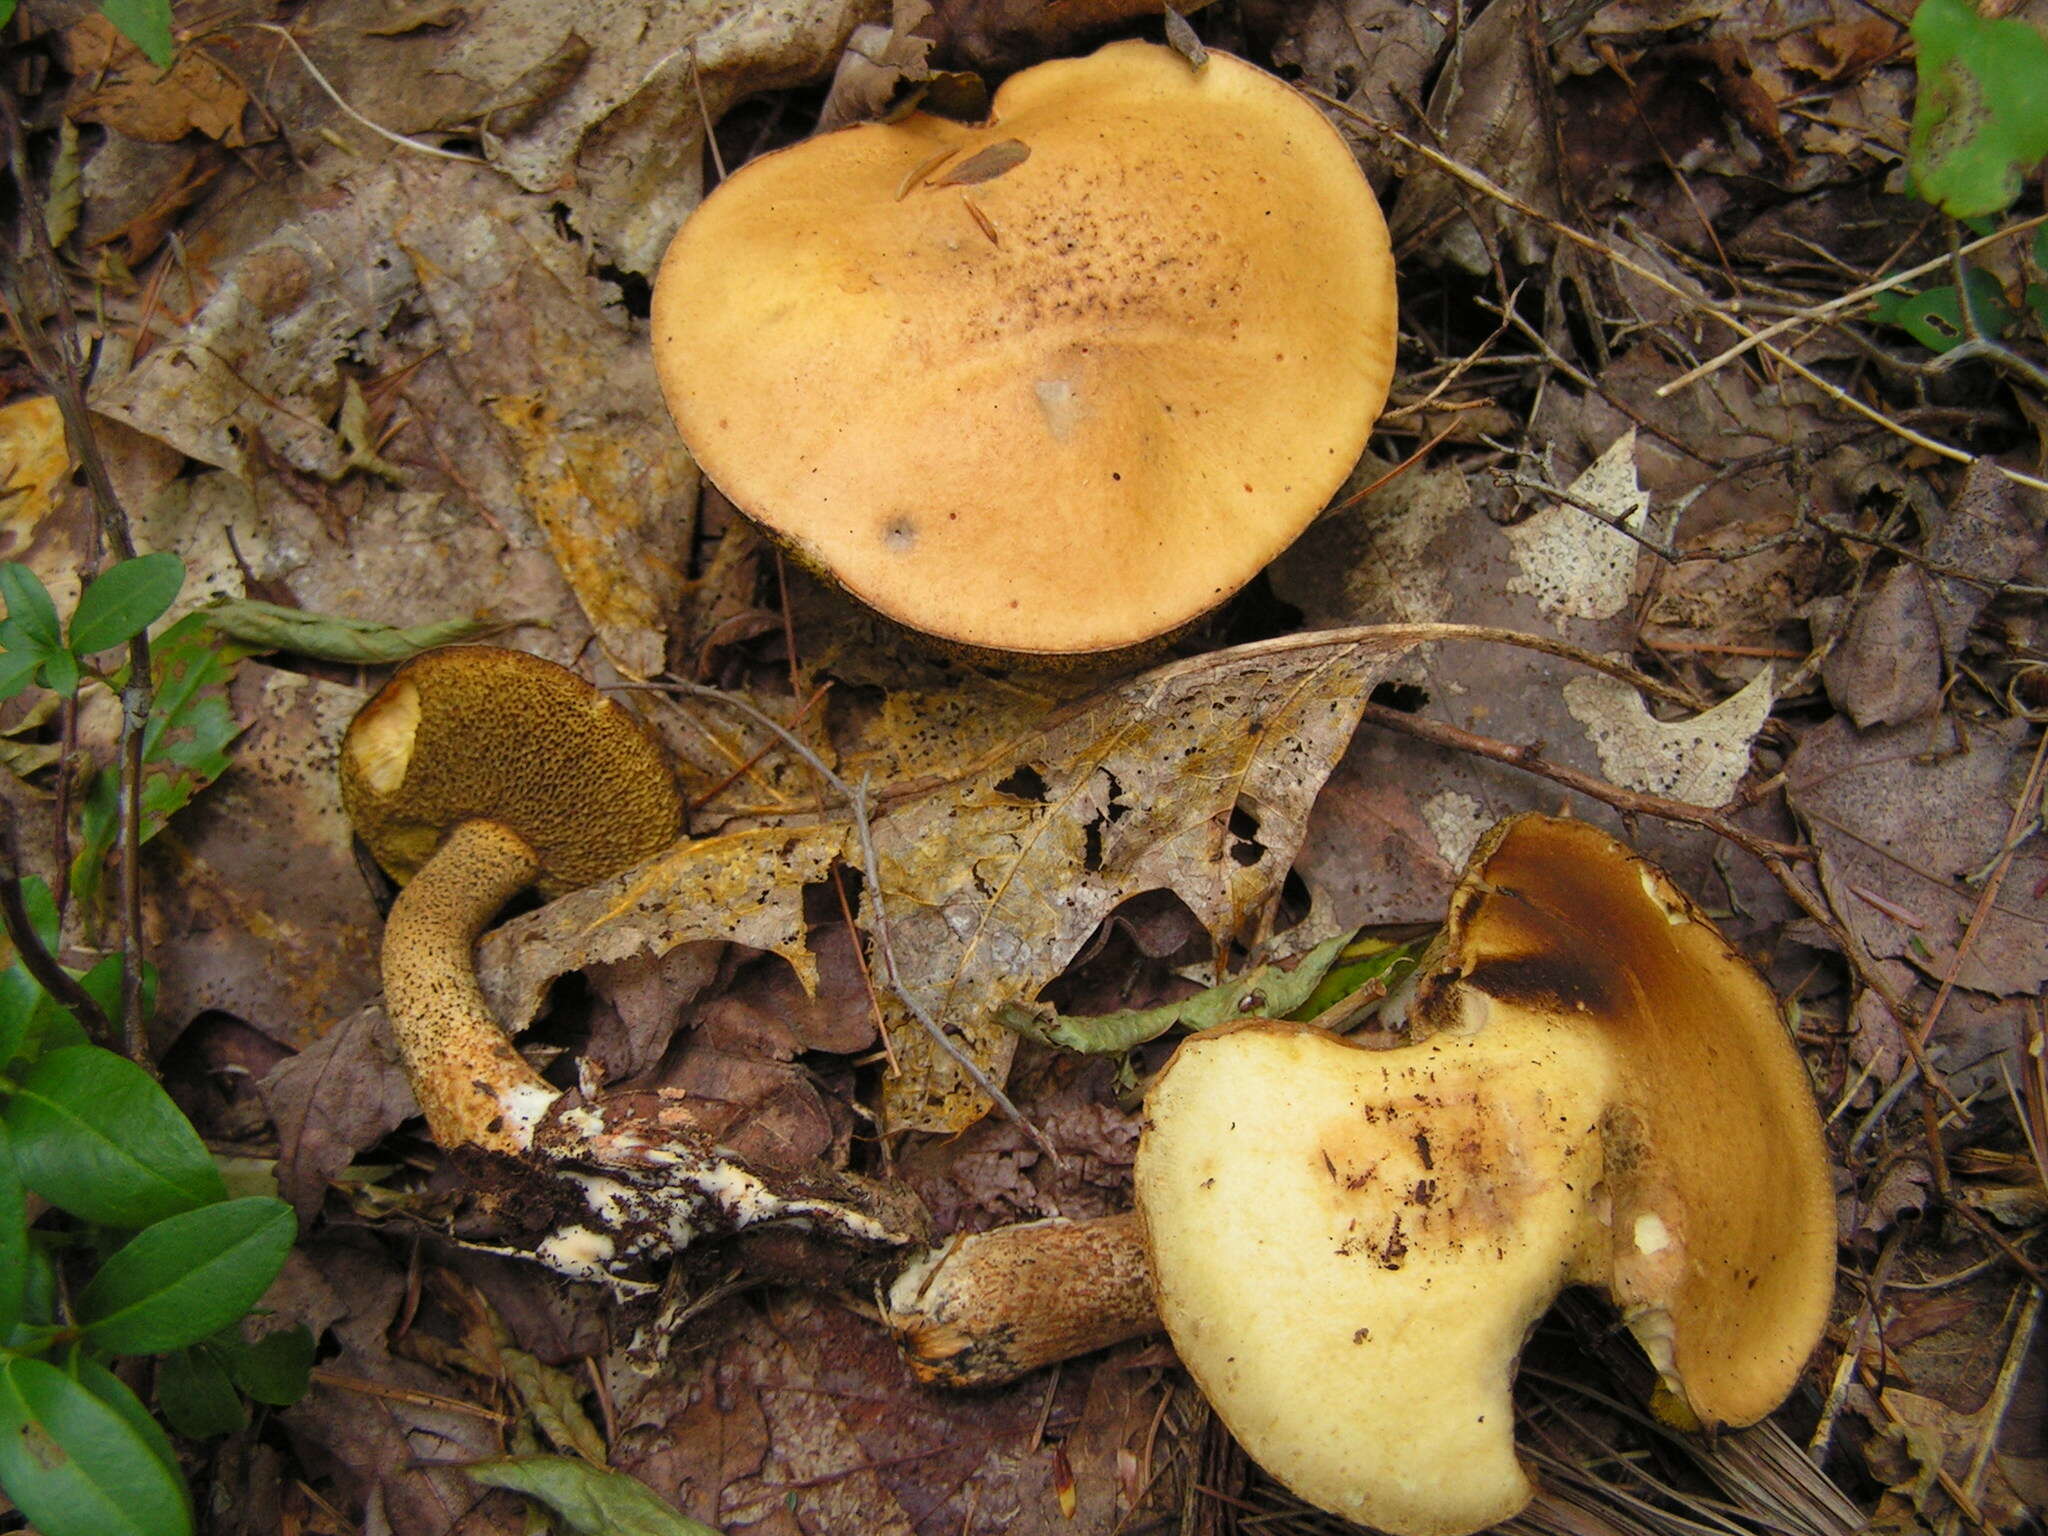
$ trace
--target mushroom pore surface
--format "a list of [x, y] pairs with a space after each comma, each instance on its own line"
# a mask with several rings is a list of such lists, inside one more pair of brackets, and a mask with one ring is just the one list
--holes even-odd
[[594, 882], [651, 856], [676, 839], [682, 807], [665, 754], [646, 728], [622, 707], [569, 670], [526, 653], [493, 647], [457, 646], [426, 653], [404, 666], [358, 714], [343, 744], [341, 763], [344, 804], [357, 832], [386, 871], [402, 882], [411, 878], [455, 825], [474, 820], [492, 821], [515, 833], [534, 852], [540, 889], [551, 895]]
[[1229, 596], [1292, 541], [1349, 475], [1387, 393], [1394, 357], [1394, 272], [1379, 208], [1342, 136], [1291, 86], [1221, 53], [1199, 71], [1163, 47], [1122, 43], [1016, 74], [996, 94], [990, 123], [971, 127], [927, 115], [833, 132], [749, 163], [708, 197], [675, 239], [656, 281], [652, 325], [661, 384], [685, 441], [718, 487], [806, 562], [891, 619], [961, 646], [1052, 657], [1130, 647], [1186, 624]]

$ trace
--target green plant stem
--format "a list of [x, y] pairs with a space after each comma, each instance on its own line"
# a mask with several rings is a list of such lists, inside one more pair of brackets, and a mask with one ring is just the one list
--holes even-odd
[[102, 1044], [115, 1036], [112, 1025], [96, 1000], [72, 977], [44, 947], [29, 916], [22, 896], [19, 855], [13, 807], [0, 799], [0, 911], [8, 935], [24, 968], [59, 1004], [70, 1010], [91, 1037]]
[[[95, 513], [95, 549], [103, 538], [118, 561], [136, 556], [128, 520], [96, 438], [85, 398], [86, 369], [70, 322], [46, 328], [27, 279], [30, 270], [52, 304], [68, 309], [65, 278], [44, 235], [42, 199], [28, 165], [22, 124], [10, 93], [0, 90], [0, 125], [4, 125], [10, 166], [20, 207], [12, 260], [0, 262], [0, 300], [38, 379], [57, 402], [72, 452], [84, 470]], [[151, 1068], [143, 1006], [142, 978], [144, 968], [140, 860], [143, 733], [154, 703], [149, 639], [140, 631], [128, 642], [129, 680], [122, 693], [123, 725], [121, 782], [122, 918], [121, 1040], [128, 1056], [146, 1069]]]

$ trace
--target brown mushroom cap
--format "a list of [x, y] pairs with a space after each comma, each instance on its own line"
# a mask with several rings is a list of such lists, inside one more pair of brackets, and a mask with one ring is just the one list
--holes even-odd
[[531, 850], [540, 868], [536, 883], [548, 895], [587, 885], [640, 862], [673, 842], [681, 826], [681, 802], [663, 750], [637, 718], [573, 672], [528, 653], [487, 646], [456, 646], [426, 653], [403, 666], [353, 720], [341, 750], [342, 796], [351, 821], [382, 867], [401, 883], [416, 873], [451, 828], [466, 821], [490, 821], [515, 833]]
[[1311, 1503], [1405, 1536], [1455, 1536], [1512, 1516], [1530, 1492], [1512, 1448], [1510, 1380], [1525, 1334], [1566, 1283], [1606, 1289], [1670, 1386], [1704, 1425], [1749, 1424], [1792, 1389], [1824, 1323], [1832, 1291], [1834, 1226], [1828, 1164], [1808, 1080], [1768, 987], [1656, 867], [1584, 824], [1527, 816], [1502, 824], [1482, 842], [1406, 998], [1410, 1044], [1371, 1051], [1299, 1025], [1248, 1024], [1189, 1038], [1151, 1089], [1135, 1176], [1165, 1323], [1184, 1361], [1252, 1456]]
[[1602, 1121], [1613, 1262], [1603, 1281], [1667, 1383], [1705, 1427], [1753, 1424], [1784, 1400], [1820, 1335], [1833, 1292], [1835, 1223], [1829, 1163], [1809, 1079], [1770, 987], [1661, 869], [1593, 827], [1571, 820], [1525, 815], [1499, 825], [1482, 841], [1453, 900], [1446, 928], [1417, 974], [1413, 1018], [1419, 1032], [1504, 1009], [1582, 1020], [1604, 1038], [1618, 1080]]
[[998, 91], [990, 123], [972, 127], [925, 115], [834, 132], [749, 163], [706, 200], [675, 239], [654, 287], [653, 330], [658, 373], [682, 435], [708, 474], [740, 508], [854, 595], [893, 619], [956, 644], [1013, 653], [1064, 655], [1126, 648], [1184, 625], [1228, 597], [1298, 535], [1352, 469], [1390, 385], [1395, 339], [1393, 267], [1381, 213], [1345, 141], [1305, 98], [1269, 74], [1218, 53], [1199, 71], [1167, 49], [1129, 41], [1018, 73]]

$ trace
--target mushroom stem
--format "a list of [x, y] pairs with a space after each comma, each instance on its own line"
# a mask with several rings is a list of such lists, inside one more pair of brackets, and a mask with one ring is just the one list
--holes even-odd
[[412, 1085], [435, 1143], [450, 1149], [468, 1143], [496, 1152], [519, 1153], [531, 1146], [534, 1126], [559, 1095], [518, 1052], [487, 1006], [476, 979], [473, 949], [481, 932], [510, 897], [533, 882], [539, 863], [527, 841], [495, 821], [472, 820], [457, 824], [400, 893], [388, 918], [381, 960], [388, 1016]]
[[1112, 1345], [1160, 1328], [1142, 1225], [1135, 1212], [1085, 1220], [1053, 1218], [956, 1236], [918, 1256], [899, 1274], [887, 1297], [887, 1320], [914, 1375], [928, 1384], [957, 1388], [998, 1386], [1048, 1364]]

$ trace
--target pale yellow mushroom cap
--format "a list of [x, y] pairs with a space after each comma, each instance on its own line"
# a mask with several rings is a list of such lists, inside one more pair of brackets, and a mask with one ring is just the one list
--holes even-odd
[[1018, 73], [997, 92], [990, 123], [972, 127], [925, 115], [830, 133], [746, 165], [705, 201], [674, 241], [655, 283], [652, 326], [658, 374], [683, 438], [717, 486], [800, 557], [889, 618], [959, 645], [1050, 657], [1125, 648], [1186, 625], [1237, 590], [1297, 536], [1350, 473], [1388, 391], [1396, 341], [1393, 267], [1381, 213], [1344, 139], [1300, 93], [1252, 66], [1215, 52], [1200, 71], [1166, 48], [1127, 42]]
[[1403, 1536], [1460, 1536], [1513, 1515], [1532, 1490], [1513, 1450], [1510, 1381], [1526, 1334], [1564, 1285], [1583, 1282], [1606, 1290], [1672, 1390], [1704, 1426], [1753, 1423], [1790, 1393], [1823, 1328], [1833, 1287], [1834, 1225], [1828, 1162], [1809, 1083], [1769, 988], [1661, 871], [1592, 827], [1530, 815], [1503, 824], [1482, 841], [1405, 999], [1410, 1043], [1373, 1051], [1300, 1025], [1252, 1023], [1189, 1038], [1151, 1089], [1135, 1176], [1165, 1323], [1183, 1360], [1249, 1453], [1305, 1500]]
[[340, 766], [344, 804], [358, 833], [385, 870], [403, 883], [419, 869], [451, 828], [466, 821], [489, 821], [511, 830], [530, 847], [540, 869], [535, 884], [550, 895], [592, 883], [650, 857], [675, 840], [681, 825], [681, 800], [663, 750], [637, 718], [576, 674], [534, 655], [502, 648], [459, 645], [426, 653], [406, 664], [358, 714], [343, 741]]

